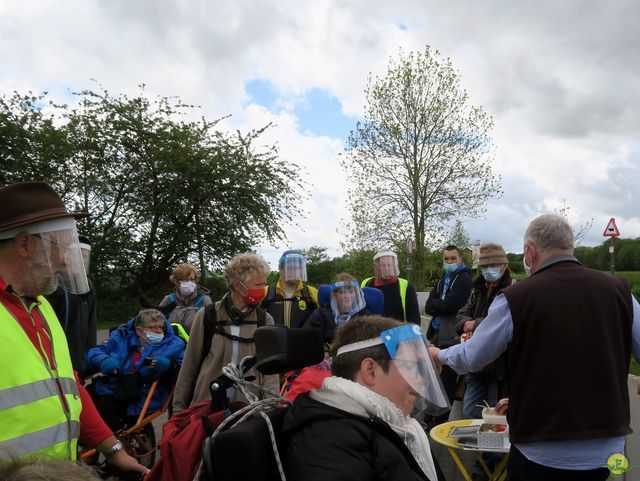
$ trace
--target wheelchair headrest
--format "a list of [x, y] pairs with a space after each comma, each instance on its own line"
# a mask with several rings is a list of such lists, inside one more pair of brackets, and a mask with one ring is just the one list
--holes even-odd
[[258, 327], [254, 333], [256, 369], [264, 374], [270, 374], [283, 373], [295, 369], [299, 369], [319, 363], [324, 359], [324, 348], [322, 334], [319, 329], [311, 328], [290, 328], [280, 325]]
[[[378, 315], [382, 315], [384, 310], [384, 295], [381, 290], [373, 287], [364, 287], [362, 289], [367, 309], [373, 314]], [[321, 284], [318, 288], [318, 298], [319, 306], [326, 306], [330, 304], [331, 285], [326, 284]]]
[[382, 291], [376, 288], [372, 287], [364, 287], [362, 289], [364, 296], [367, 309], [373, 314], [378, 315], [383, 315], [384, 307], [384, 295]]
[[331, 285], [327, 284], [321, 284], [318, 288], [318, 300], [319, 306], [326, 306], [330, 304]]

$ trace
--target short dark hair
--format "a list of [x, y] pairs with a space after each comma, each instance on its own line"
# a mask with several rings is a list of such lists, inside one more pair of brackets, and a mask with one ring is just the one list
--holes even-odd
[[444, 248], [444, 251], [449, 251], [456, 250], [458, 254], [459, 257], [462, 257], [462, 253], [460, 249], [456, 246], [452, 244], [450, 244]]
[[383, 344], [346, 353], [336, 356], [337, 351], [340, 347], [357, 342], [374, 338], [378, 336], [384, 331], [402, 325], [403, 323], [381, 316], [357, 316], [338, 327], [332, 347], [332, 354], [333, 358], [331, 366], [332, 374], [350, 380], [354, 381], [363, 359], [372, 358], [380, 365], [385, 373], [389, 371], [390, 357], [386, 348]]

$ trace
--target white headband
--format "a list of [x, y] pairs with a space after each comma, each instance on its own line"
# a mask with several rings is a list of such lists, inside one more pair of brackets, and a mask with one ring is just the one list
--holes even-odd
[[380, 251], [374, 255], [373, 259], [375, 262], [378, 258], [383, 257], [392, 257], [396, 259], [397, 259], [397, 255], [394, 252], [390, 251]]
[[340, 347], [336, 353], [336, 357], [342, 354], [371, 347], [382, 344], [384, 342], [381, 337], [378, 337], [349, 344]]

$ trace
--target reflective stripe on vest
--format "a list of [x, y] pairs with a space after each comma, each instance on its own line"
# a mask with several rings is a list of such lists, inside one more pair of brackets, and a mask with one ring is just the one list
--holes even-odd
[[[53, 310], [47, 301], [40, 296], [39, 305], [31, 310], [38, 309], [48, 328], [56, 370], [51, 369], [34, 346], [17, 319], [0, 303], [0, 347], [0, 416], [0, 458], [15, 455], [35, 454], [62, 459], [75, 459], [79, 432], [79, 419], [82, 406], [69, 354], [66, 338]], [[24, 316], [32, 314], [25, 305]]]
[[[398, 277], [399, 287], [402, 307], [403, 311], [404, 321], [407, 322], [406, 305], [406, 292], [407, 294], [408, 280]], [[368, 287], [367, 285], [374, 277], [369, 277], [364, 279], [361, 283], [361, 288]], [[375, 287], [374, 285], [369, 287]]]
[[[50, 378], [19, 386], [0, 390], [0, 411], [18, 406], [25, 403], [34, 402], [47, 397], [58, 395], [59, 391], [55, 379]], [[64, 394], [78, 395], [77, 384], [75, 379], [65, 378], [60, 378], [59, 383]]]
[[68, 452], [69, 436], [69, 430], [75, 438], [78, 438], [80, 433], [80, 422], [72, 422], [70, 428], [67, 422], [63, 422], [54, 426], [38, 431], [19, 436], [7, 441], [0, 441], [0, 450], [5, 451], [0, 458], [4, 458], [7, 455], [18, 457], [36, 453], [59, 458], [65, 458]]

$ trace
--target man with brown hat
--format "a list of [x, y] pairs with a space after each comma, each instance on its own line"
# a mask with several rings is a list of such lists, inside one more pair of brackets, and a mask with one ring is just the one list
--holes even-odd
[[54, 190], [45, 182], [24, 182], [0, 188], [0, 343], [0, 460], [9, 457], [45, 456], [60, 459], [76, 459], [78, 439], [88, 447], [95, 447], [107, 457], [110, 463], [121, 469], [148, 473], [147, 469], [126, 453], [99, 416], [88, 394], [78, 381], [73, 370], [65, 335], [53, 310], [44, 296], [55, 291], [60, 279], [69, 291], [78, 294], [88, 292], [89, 286], [80, 250], [74, 217], [83, 217], [88, 214], [71, 214]]
[[[465, 340], [469, 339], [486, 316], [490, 305], [497, 293], [501, 290], [511, 285], [513, 281], [508, 265], [506, 254], [502, 246], [494, 243], [488, 243], [480, 246], [478, 265], [481, 270], [481, 275], [476, 278], [467, 304], [458, 312], [456, 328], [459, 334], [464, 336]], [[504, 364], [497, 361], [480, 372], [467, 374], [465, 378], [466, 386], [463, 405], [463, 417], [477, 419], [481, 417], [481, 406], [485, 401], [494, 406], [498, 398], [507, 396], [503, 386], [498, 387], [497, 383], [504, 381]]]
[[[458, 313], [456, 319], [456, 330], [463, 340], [467, 341], [486, 316], [490, 305], [497, 293], [501, 290], [511, 285], [513, 281], [508, 265], [506, 254], [502, 246], [494, 243], [488, 243], [480, 246], [478, 264], [482, 272], [474, 281], [473, 287], [468, 302]], [[481, 407], [485, 402], [494, 407], [498, 399], [507, 396], [505, 384], [505, 361], [503, 355], [495, 361], [477, 372], [473, 372], [465, 374], [465, 381], [466, 387], [463, 400], [463, 418], [478, 419], [482, 417]], [[472, 480], [478, 480], [488, 479], [481, 465], [477, 461], [473, 466]], [[485, 456], [485, 460], [491, 465], [500, 459], [500, 454], [497, 458], [490, 456]]]

